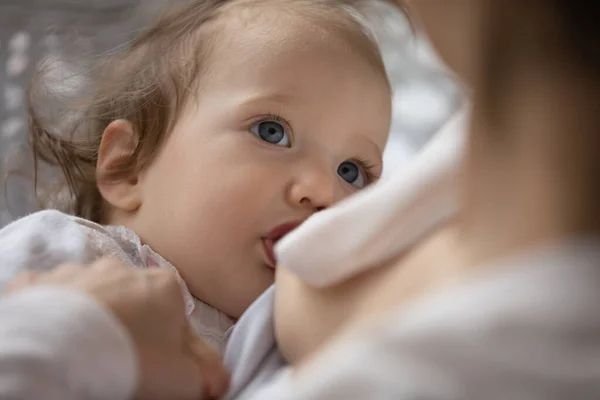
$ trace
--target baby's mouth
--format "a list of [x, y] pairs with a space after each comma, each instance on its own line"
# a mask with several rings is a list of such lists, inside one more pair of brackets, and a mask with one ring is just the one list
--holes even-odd
[[264, 250], [267, 260], [268, 265], [273, 268], [276, 268], [277, 261], [276, 258], [274, 251], [275, 240], [267, 238], [263, 238], [262, 241]]
[[275, 269], [277, 265], [277, 261], [274, 249], [276, 243], [284, 237], [289, 233], [298, 227], [303, 221], [291, 221], [279, 225], [272, 229], [266, 236], [262, 238], [263, 247], [269, 266]]

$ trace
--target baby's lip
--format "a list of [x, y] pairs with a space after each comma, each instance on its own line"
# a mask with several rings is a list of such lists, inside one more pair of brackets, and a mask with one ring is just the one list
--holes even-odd
[[277, 264], [277, 261], [274, 250], [274, 247], [277, 242], [304, 222], [303, 220], [298, 220], [294, 221], [291, 221], [278, 225], [271, 230], [270, 230], [268, 234], [262, 238], [263, 246], [268, 263], [271, 267], [275, 268]]
[[270, 239], [266, 238], [262, 238], [263, 249], [267, 260], [267, 264], [272, 268], [276, 268], [277, 261], [274, 252], [274, 241]]

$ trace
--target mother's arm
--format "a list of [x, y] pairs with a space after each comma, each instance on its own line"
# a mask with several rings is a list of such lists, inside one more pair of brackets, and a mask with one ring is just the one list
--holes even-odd
[[15, 400], [25, 399], [78, 400], [85, 398], [127, 400], [133, 397], [137, 383], [137, 355], [127, 332], [110, 312], [86, 295], [72, 290], [50, 287], [38, 287], [0, 299], [0, 380], [0, 398]]
[[163, 269], [136, 269], [107, 260], [102, 260], [90, 265], [65, 265], [46, 272], [33, 272], [21, 275], [7, 286], [7, 291], [0, 295], [0, 398], [4, 400], [37, 399], [59, 400], [104, 399], [111, 400], [142, 399], [196, 399], [221, 396], [227, 388], [228, 376], [216, 352], [193, 333], [186, 320], [180, 287], [176, 277], [171, 271]]

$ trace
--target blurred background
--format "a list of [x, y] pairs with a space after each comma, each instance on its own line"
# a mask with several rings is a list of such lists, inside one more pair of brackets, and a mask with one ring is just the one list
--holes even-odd
[[[0, 0], [0, 172], [4, 180], [7, 169], [24, 166], [13, 164], [30, 158], [13, 156], [27, 153], [26, 90], [37, 64], [49, 55], [82, 56], [96, 56], [126, 42], [144, 25], [168, 5], [182, 0]], [[394, 87], [394, 119], [391, 138], [384, 158], [385, 166], [384, 176], [401, 172], [404, 165], [427, 141], [458, 107], [461, 100], [461, 94], [454, 80], [439, 62], [424, 39], [415, 37], [406, 19], [385, 5], [377, 5], [371, 11], [390, 77]], [[9, 179], [0, 188], [0, 226], [35, 209], [31, 179]]]

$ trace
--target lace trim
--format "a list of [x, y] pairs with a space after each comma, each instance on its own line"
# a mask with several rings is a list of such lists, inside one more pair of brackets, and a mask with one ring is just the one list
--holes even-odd
[[[153, 250], [148, 245], [142, 244], [137, 234], [130, 229], [120, 226], [106, 226], [101, 228], [115, 241], [127, 256], [133, 266], [168, 268], [174, 271], [180, 284], [184, 301], [186, 314], [191, 325], [197, 333], [222, 354], [234, 324], [233, 320], [223, 312], [193, 297], [189, 291], [187, 286], [174, 266]], [[87, 225], [98, 230], [98, 225], [92, 227], [88, 221]]]

